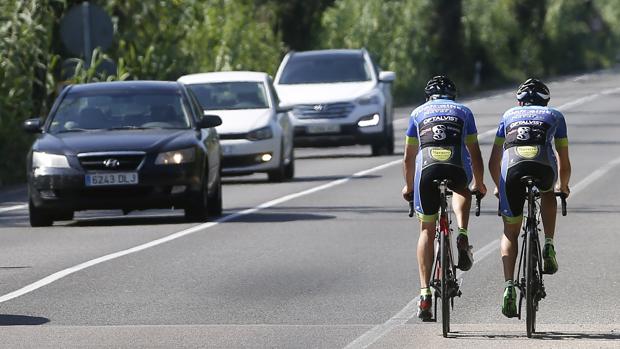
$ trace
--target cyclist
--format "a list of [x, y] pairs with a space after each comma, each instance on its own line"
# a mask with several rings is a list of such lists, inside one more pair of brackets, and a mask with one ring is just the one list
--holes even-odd
[[470, 269], [473, 263], [472, 246], [469, 245], [467, 231], [471, 201], [470, 182], [473, 189], [485, 194], [486, 188], [483, 182], [483, 174], [484, 168], [477, 138], [477, 131], [473, 115], [469, 108], [454, 101], [457, 91], [453, 82], [445, 76], [434, 76], [425, 87], [426, 102], [412, 112], [406, 136], [403, 165], [405, 184], [402, 190], [403, 197], [410, 202], [413, 197], [415, 211], [420, 222], [420, 232], [417, 249], [421, 289], [418, 307], [418, 318], [429, 319], [431, 315], [431, 293], [428, 282], [430, 278], [434, 255], [435, 223], [437, 219], [439, 206], [439, 191], [433, 179], [448, 179], [452, 182], [449, 187], [453, 192], [452, 204], [457, 220], [459, 233], [457, 237], [458, 261], [458, 268], [465, 271]]
[[[489, 161], [489, 171], [496, 185], [495, 194], [499, 196], [501, 213], [503, 217], [504, 229], [501, 245], [501, 251], [505, 281], [505, 285], [502, 312], [507, 317], [513, 317], [517, 315], [516, 299], [513, 278], [518, 249], [518, 237], [523, 216], [523, 209], [525, 198], [525, 184], [521, 182], [520, 178], [527, 175], [534, 176], [540, 181], [537, 186], [541, 194], [541, 213], [545, 237], [543, 252], [543, 274], [554, 274], [558, 269], [553, 242], [557, 204], [553, 189], [557, 179], [559, 166], [559, 190], [567, 195], [571, 192], [568, 185], [571, 171], [568, 149], [567, 129], [564, 117], [560, 111], [546, 106], [551, 98], [548, 87], [539, 80], [531, 78], [519, 86], [516, 95], [519, 106], [506, 111], [502, 117], [498, 128], [495, 141]], [[554, 139], [557, 160], [551, 143]]]

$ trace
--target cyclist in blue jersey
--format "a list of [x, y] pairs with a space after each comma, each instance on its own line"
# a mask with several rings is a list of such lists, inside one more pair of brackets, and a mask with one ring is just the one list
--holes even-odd
[[[546, 106], [551, 98], [548, 87], [538, 79], [528, 79], [518, 88], [517, 97], [519, 106], [506, 111], [501, 119], [489, 162], [489, 171], [496, 185], [496, 193], [500, 200], [500, 212], [503, 217], [504, 229], [501, 245], [501, 251], [505, 281], [505, 285], [502, 312], [507, 317], [517, 317], [516, 293], [513, 278], [518, 249], [518, 237], [523, 217], [523, 208], [526, 194], [525, 185], [520, 179], [527, 175], [536, 177], [538, 181], [537, 187], [541, 193], [541, 214], [545, 238], [543, 253], [543, 273], [554, 274], [558, 269], [553, 242], [557, 204], [554, 189], [559, 175], [558, 190], [569, 196], [569, 183], [571, 168], [568, 151], [567, 129], [564, 117], [560, 111]], [[552, 140], [555, 144], [555, 152], [552, 144]]]
[[417, 248], [417, 255], [421, 286], [421, 293], [418, 306], [418, 318], [429, 319], [431, 315], [431, 291], [428, 283], [430, 278], [434, 255], [435, 228], [439, 207], [439, 190], [432, 180], [441, 179], [451, 180], [449, 188], [454, 192], [452, 204], [460, 231], [457, 237], [458, 261], [458, 268], [465, 271], [470, 269], [473, 263], [473, 257], [468, 239], [467, 231], [471, 201], [471, 191], [479, 190], [484, 196], [486, 189], [483, 180], [484, 167], [477, 138], [477, 131], [473, 115], [469, 108], [454, 101], [456, 96], [456, 87], [450, 79], [444, 76], [435, 76], [425, 86], [426, 103], [418, 107], [412, 112], [406, 136], [403, 165], [405, 184], [402, 190], [403, 197], [410, 202], [413, 198], [415, 211], [420, 222], [420, 233]]

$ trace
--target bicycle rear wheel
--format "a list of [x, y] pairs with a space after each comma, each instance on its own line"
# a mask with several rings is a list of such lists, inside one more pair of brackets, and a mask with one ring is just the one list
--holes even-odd
[[450, 265], [449, 251], [447, 250], [450, 248], [448, 239], [445, 232], [441, 231], [440, 248], [441, 280], [441, 289], [442, 311], [442, 322], [443, 336], [447, 337], [450, 330], [450, 298], [449, 279], [451, 266]]
[[537, 228], [529, 221], [527, 226], [528, 232], [527, 232], [526, 255], [526, 266], [525, 271], [526, 275], [526, 325], [527, 337], [530, 339], [535, 332], [537, 304], [536, 303], [536, 295], [538, 291], [538, 277], [537, 268], [538, 258], [536, 258], [537, 251], [537, 247], [535, 239], [537, 239], [537, 235], [533, 229]]

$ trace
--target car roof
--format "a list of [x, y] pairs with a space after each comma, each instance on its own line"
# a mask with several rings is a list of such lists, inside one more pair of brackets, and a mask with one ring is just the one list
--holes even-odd
[[176, 92], [180, 91], [180, 86], [178, 82], [170, 81], [157, 81], [136, 80], [132, 81], [125, 81], [103, 82], [71, 85], [68, 93], [93, 92], [102, 91], [100, 92], [123, 90], [135, 90], [159, 92], [167, 91]]
[[302, 58], [323, 57], [334, 57], [357, 56], [363, 56], [365, 50], [361, 49], [329, 49], [325, 50], [319, 50], [296, 52], [292, 52], [291, 55], [297, 58], [304, 57]]
[[182, 76], [177, 80], [185, 84], [195, 84], [213, 82], [245, 81], [259, 82], [263, 82], [268, 79], [268, 74], [263, 72], [243, 71], [230, 71], [226, 72], [214, 72], [193, 74]]

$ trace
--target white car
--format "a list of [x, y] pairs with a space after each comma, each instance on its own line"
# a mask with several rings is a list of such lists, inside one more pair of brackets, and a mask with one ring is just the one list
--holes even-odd
[[380, 71], [366, 50], [324, 50], [300, 52], [291, 52], [285, 56], [276, 74], [274, 86], [284, 105], [293, 106], [293, 122], [295, 129], [295, 144], [299, 146], [328, 146], [362, 144], [371, 144], [373, 155], [392, 154], [394, 149], [393, 114], [391, 84], [395, 79], [395, 72]]
[[257, 172], [266, 172], [270, 181], [281, 181], [293, 178], [294, 168], [293, 127], [289, 116], [290, 109], [282, 108], [269, 75], [261, 72], [219, 72], [185, 75], [178, 79], [192, 91], [205, 110], [205, 114], [219, 115], [223, 122], [216, 129], [219, 135], [223, 153], [222, 172], [229, 175], [242, 175]]

